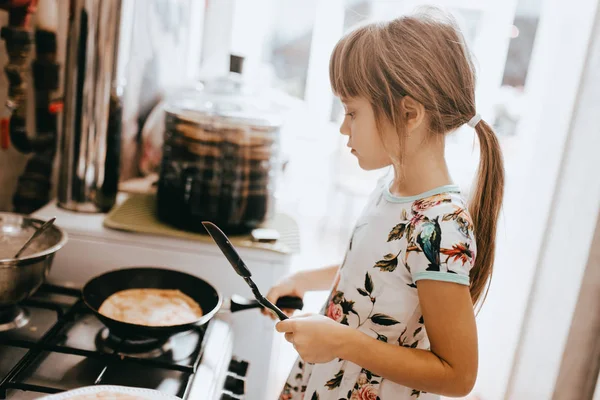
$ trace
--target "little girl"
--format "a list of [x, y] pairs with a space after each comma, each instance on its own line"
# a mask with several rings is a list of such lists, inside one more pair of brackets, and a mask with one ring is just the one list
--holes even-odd
[[[278, 323], [276, 327], [296, 349], [300, 355], [283, 389], [280, 400], [351, 399], [367, 400], [438, 399], [438, 395], [465, 396], [471, 391], [477, 376], [478, 356], [474, 304], [481, 300], [490, 278], [494, 259], [496, 227], [503, 194], [504, 174], [500, 147], [492, 128], [476, 113], [474, 68], [462, 35], [451, 18], [423, 13], [357, 29], [341, 39], [334, 49], [330, 63], [330, 79], [333, 91], [343, 102], [346, 113], [339, 132], [348, 137], [348, 146], [365, 171], [393, 166], [393, 177], [379, 182], [353, 232], [342, 266], [296, 273], [271, 289], [267, 297], [274, 302], [282, 295], [304, 295], [305, 291], [333, 288], [322, 315], [302, 316]], [[444, 157], [445, 135], [465, 124], [475, 129], [481, 148], [478, 181], [468, 205], [461, 196], [458, 187], [452, 183]]]

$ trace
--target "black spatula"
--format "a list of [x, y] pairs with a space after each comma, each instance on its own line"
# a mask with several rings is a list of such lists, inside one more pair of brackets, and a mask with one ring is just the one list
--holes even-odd
[[275, 305], [263, 296], [251, 278], [251, 273], [235, 249], [230, 242], [228, 238], [216, 225], [211, 222], [203, 222], [204, 227], [220, 249], [234, 269], [244, 279], [251, 289], [256, 300], [264, 307], [272, 311], [280, 320], [284, 320], [288, 318], [281, 310], [281, 308], [288, 309], [303, 309], [303, 300], [298, 297], [285, 296], [278, 299]]

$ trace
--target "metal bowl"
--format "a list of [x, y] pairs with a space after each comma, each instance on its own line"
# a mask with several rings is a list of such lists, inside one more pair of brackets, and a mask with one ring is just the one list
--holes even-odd
[[27, 240], [45, 221], [18, 214], [0, 212], [0, 308], [16, 304], [30, 296], [41, 286], [48, 274], [55, 254], [67, 241], [67, 233], [57, 226], [54, 225], [37, 238], [19, 259], [13, 259], [14, 255]]

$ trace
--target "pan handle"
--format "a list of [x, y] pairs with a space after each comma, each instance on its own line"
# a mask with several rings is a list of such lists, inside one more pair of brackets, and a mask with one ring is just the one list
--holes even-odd
[[[244, 298], [240, 296], [234, 295], [231, 299], [231, 303], [230, 308], [231, 312], [264, 307], [256, 300], [251, 300]], [[304, 306], [303, 300], [299, 297], [283, 296], [276, 301], [276, 306], [282, 309], [288, 309], [301, 310]]]

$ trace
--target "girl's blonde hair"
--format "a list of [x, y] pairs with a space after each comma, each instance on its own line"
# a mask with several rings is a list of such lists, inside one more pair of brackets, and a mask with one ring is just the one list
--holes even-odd
[[[397, 165], [401, 164], [403, 146], [406, 134], [400, 102], [403, 97], [408, 95], [423, 105], [428, 115], [431, 133], [440, 136], [466, 123], [476, 114], [475, 95], [475, 70], [463, 36], [453, 18], [436, 10], [437, 14], [428, 11], [398, 18], [389, 22], [366, 25], [349, 33], [337, 43], [330, 60], [330, 81], [335, 94], [343, 98], [362, 97], [369, 101], [374, 111], [378, 128], [386, 118], [396, 128], [398, 151], [390, 151], [392, 159]], [[504, 180], [503, 158], [497, 137], [489, 124], [482, 120], [475, 127], [480, 145], [480, 161], [476, 185], [472, 194], [469, 209], [475, 228], [475, 234], [478, 250], [475, 264], [470, 273], [471, 282], [470, 291], [474, 304], [479, 301], [491, 277], [495, 253], [495, 243], [497, 223], [502, 203]], [[382, 138], [385, 145], [388, 139]]]

